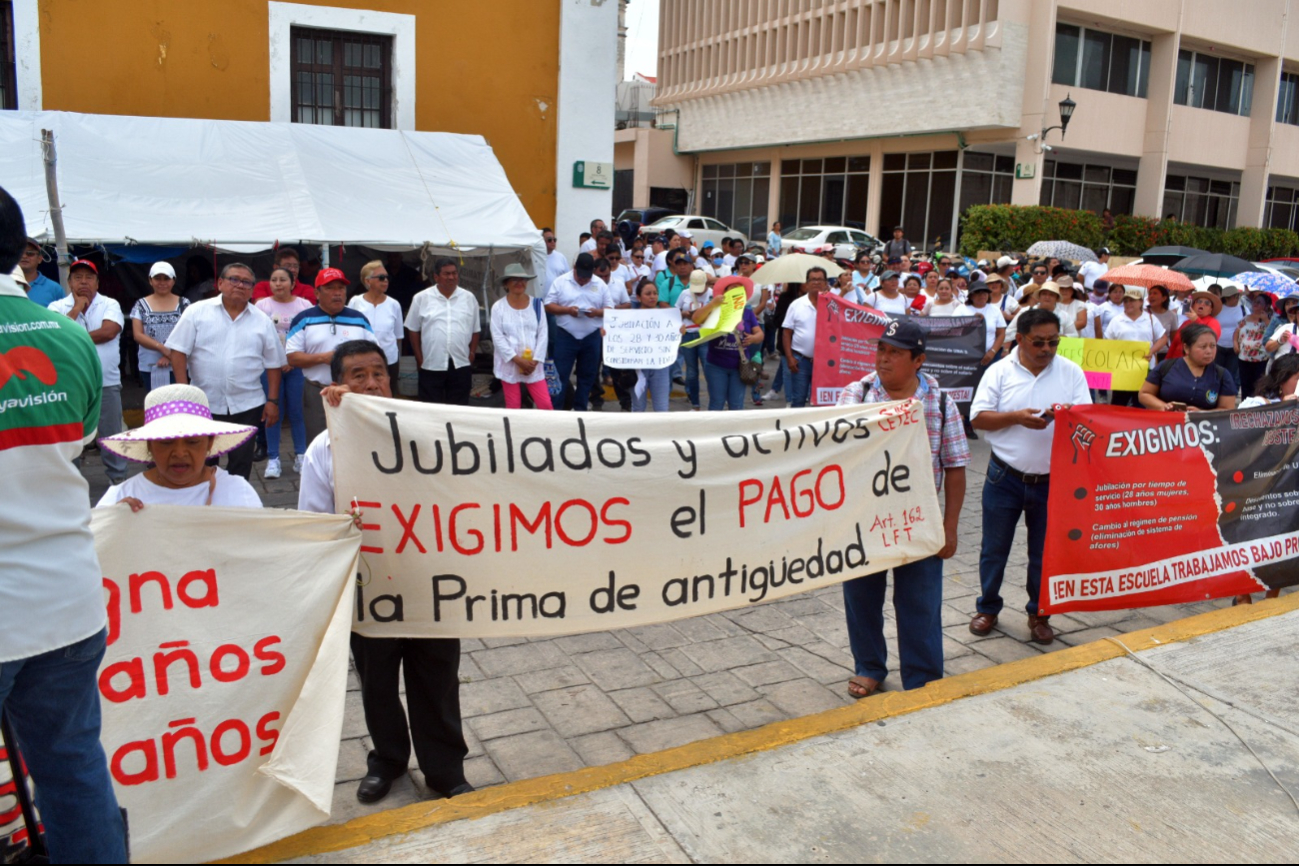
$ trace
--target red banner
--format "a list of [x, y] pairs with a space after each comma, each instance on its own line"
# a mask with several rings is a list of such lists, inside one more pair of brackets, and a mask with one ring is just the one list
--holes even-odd
[[887, 315], [859, 305], [828, 292], [822, 292], [819, 297], [814, 357], [811, 400], [812, 405], [836, 405], [841, 390], [875, 370], [877, 342], [891, 320]]
[[1244, 410], [1194, 413], [1160, 412], [1105, 406], [1085, 406], [1059, 411], [1056, 416], [1041, 599], [1042, 613], [1130, 608], [1197, 601], [1299, 584], [1299, 571], [1291, 561], [1299, 557], [1299, 408], [1293, 402]]

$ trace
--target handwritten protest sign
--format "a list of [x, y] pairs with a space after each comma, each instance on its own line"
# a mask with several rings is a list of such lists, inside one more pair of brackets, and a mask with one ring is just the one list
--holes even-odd
[[1056, 412], [1041, 598], [1043, 613], [1119, 609], [1195, 601], [1290, 586], [1299, 582], [1299, 406], [1285, 402], [1251, 409], [1195, 413], [1150, 411], [1106, 406], [1080, 406]]
[[674, 362], [681, 343], [682, 312], [677, 308], [657, 309], [610, 309], [605, 312], [604, 320], [605, 336], [603, 342], [604, 364], [615, 369], [636, 370], [655, 370], [668, 366]]
[[347, 395], [338, 409], [328, 408], [338, 507], [363, 511], [362, 568], [376, 577], [358, 590], [356, 631], [364, 635], [489, 637], [562, 634], [669, 621], [740, 607], [868, 574], [934, 554], [944, 541], [923, 414], [918, 401], [773, 413], [739, 413], [612, 415], [461, 408]]
[[347, 517], [227, 508], [148, 507], [136, 515], [123, 506], [93, 511], [92, 528], [103, 573], [109, 626], [108, 645], [99, 676], [103, 721], [102, 739], [119, 802], [129, 811], [133, 862], [199, 862], [243, 852], [323, 822], [330, 814], [346, 687], [350, 622], [360, 534]]
[[1149, 361], [1146, 356], [1150, 351], [1150, 345], [1137, 341], [1126, 341], [1089, 338], [1063, 337], [1060, 343], [1058, 354], [1080, 365], [1086, 376], [1089, 387], [1106, 390], [1139, 391], [1149, 372]]
[[700, 326], [697, 339], [682, 344], [686, 347], [698, 345], [731, 333], [742, 322], [744, 309], [748, 300], [748, 295], [743, 287], [737, 285], [727, 290], [723, 296], [723, 302], [713, 310]]

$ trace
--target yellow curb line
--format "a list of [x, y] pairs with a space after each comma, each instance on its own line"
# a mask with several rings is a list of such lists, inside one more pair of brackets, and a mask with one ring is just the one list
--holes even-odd
[[[448, 800], [422, 802], [353, 819], [343, 824], [313, 828], [218, 863], [265, 863], [337, 851], [367, 844], [383, 837], [410, 832], [456, 820], [481, 818], [495, 813], [631, 782], [636, 780], [768, 750], [818, 736], [950, 703], [959, 699], [1003, 690], [1020, 684], [1093, 665], [1126, 655], [1114, 642], [1102, 640], [944, 679], [914, 691], [891, 691], [840, 708], [709, 739], [607, 765], [509, 783]], [[1283, 598], [1216, 610], [1124, 635], [1122, 640], [1133, 652], [1191, 639], [1299, 609], [1299, 592]]]

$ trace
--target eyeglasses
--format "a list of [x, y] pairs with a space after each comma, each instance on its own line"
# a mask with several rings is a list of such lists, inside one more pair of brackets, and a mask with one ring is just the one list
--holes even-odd
[[255, 284], [253, 281], [241, 278], [224, 278], [227, 282], [235, 286], [243, 288], [252, 288]]
[[554, 243], [556, 242], [556, 238], [554, 237], [545, 237], [544, 240], [547, 243]]
[[377, 274], [375, 275], [371, 275], [368, 279], [384, 282], [389, 281], [389, 274]]
[[643, 260], [644, 256], [639, 254], [634, 254], [630, 257], [634, 260]]
[[1045, 347], [1056, 348], [1060, 345], [1061, 339], [1057, 337], [1052, 339], [1032, 339], [1028, 340], [1029, 344], [1035, 348], [1040, 349]]

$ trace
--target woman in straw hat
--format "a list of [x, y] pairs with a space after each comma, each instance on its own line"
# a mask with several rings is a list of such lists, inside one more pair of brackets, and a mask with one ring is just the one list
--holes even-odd
[[492, 306], [490, 314], [490, 328], [493, 344], [493, 372], [502, 384], [506, 408], [516, 409], [522, 406], [522, 389], [526, 388], [535, 408], [552, 411], [553, 407], [547, 385], [544, 366], [548, 347], [548, 325], [541, 300], [528, 294], [528, 283], [535, 277], [519, 264], [509, 264], [501, 279], [507, 293]]
[[256, 427], [213, 421], [206, 394], [196, 386], [175, 384], [154, 389], [145, 397], [145, 426], [100, 440], [101, 447], [132, 461], [151, 464], [145, 471], [111, 487], [95, 507], [105, 507], [124, 502], [136, 513], [147, 504], [262, 508], [262, 504], [256, 492], [247, 480], [206, 464], [207, 460], [235, 449], [256, 433]]

